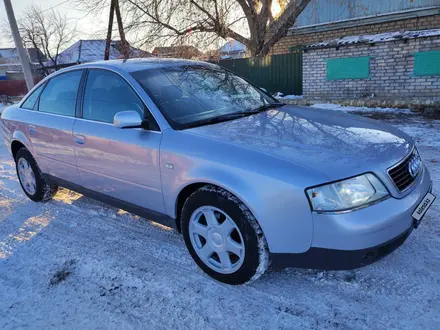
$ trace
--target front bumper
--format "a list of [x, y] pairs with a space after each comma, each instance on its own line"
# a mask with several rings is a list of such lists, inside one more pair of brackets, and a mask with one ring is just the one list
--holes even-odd
[[428, 170], [425, 168], [412, 189], [413, 190], [401, 199], [391, 197], [376, 204], [352, 212], [344, 213], [331, 213], [313, 214], [314, 226], [313, 238], [311, 247], [341, 250], [361, 250], [380, 245], [395, 238], [408, 230], [413, 224], [412, 213], [423, 198], [431, 189], [432, 183]]
[[337, 270], [358, 268], [372, 263], [384, 257], [399, 247], [411, 233], [414, 227], [414, 220], [411, 215], [427, 192], [431, 191], [432, 183], [428, 170], [425, 168], [411, 192], [404, 197], [399, 199], [391, 197], [381, 202], [362, 209], [346, 213], [313, 213], [314, 231], [312, 245], [308, 251], [298, 254], [291, 253], [283, 254], [272, 254], [272, 263], [275, 268], [290, 266], [291, 267]]
[[271, 255], [272, 267], [275, 269], [280, 269], [288, 267], [303, 268], [326, 270], [346, 270], [359, 268], [378, 261], [392, 252], [402, 245], [412, 232], [413, 226], [405, 232], [393, 239], [377, 246], [358, 250], [339, 250], [320, 248], [310, 248], [307, 252], [298, 254], [275, 253]]

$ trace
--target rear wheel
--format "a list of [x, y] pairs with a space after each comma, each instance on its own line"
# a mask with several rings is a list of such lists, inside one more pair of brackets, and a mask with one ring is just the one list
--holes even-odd
[[184, 205], [182, 212], [181, 226], [187, 248], [198, 266], [210, 276], [222, 282], [230, 284], [242, 284], [256, 279], [264, 273], [269, 264], [269, 255], [265, 238], [255, 218], [246, 206], [233, 195], [226, 191], [214, 186], [206, 186], [199, 189], [188, 198]]
[[15, 159], [16, 163], [16, 169], [18, 178], [22, 188], [26, 195], [32, 200], [36, 202], [44, 201], [50, 199], [54, 196], [57, 191], [58, 187], [54, 185], [49, 185], [42, 176], [39, 168], [35, 160], [31, 154], [26, 148], [23, 148], [18, 151]]

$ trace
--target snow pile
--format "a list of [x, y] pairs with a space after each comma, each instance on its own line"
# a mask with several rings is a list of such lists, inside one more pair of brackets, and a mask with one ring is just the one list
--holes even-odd
[[227, 42], [218, 50], [218, 51], [222, 53], [243, 52], [246, 52], [246, 46], [243, 44], [235, 40], [231, 40]]
[[432, 29], [430, 30], [409, 31], [397, 32], [390, 32], [371, 35], [366, 35], [348, 36], [327, 41], [318, 42], [311, 45], [304, 47], [308, 49], [315, 48], [335, 47], [344, 45], [376, 43], [383, 42], [401, 40], [420, 38], [434, 36], [440, 36], [440, 29]]
[[292, 100], [299, 99], [303, 99], [303, 95], [285, 95], [281, 92], [278, 92], [272, 96], [279, 99], [287, 99]]
[[413, 114], [410, 109], [388, 108], [375, 108], [363, 107], [347, 106], [343, 106], [338, 104], [326, 103], [316, 103], [318, 104], [314, 104], [310, 107], [325, 109], [327, 110], [340, 111], [351, 112], [370, 113], [374, 112], [385, 113], [396, 113]]

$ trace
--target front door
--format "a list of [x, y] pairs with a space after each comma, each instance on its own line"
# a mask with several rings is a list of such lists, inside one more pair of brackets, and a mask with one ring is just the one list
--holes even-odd
[[137, 111], [143, 118], [148, 110], [138, 96], [123, 78], [117, 74], [103, 69], [91, 69], [88, 73], [85, 87], [82, 111], [82, 118], [77, 118], [73, 129], [77, 162], [81, 180], [81, 185], [96, 192], [104, 194], [157, 212], [164, 213], [164, 205], [162, 195], [159, 162], [159, 150], [161, 138], [161, 132], [157, 130], [148, 130], [141, 128], [120, 129], [113, 126], [114, 115], [118, 112], [128, 110]]
[[37, 162], [44, 173], [69, 181], [74, 182], [79, 178], [74, 150], [73, 133], [73, 127], [75, 120], [75, 116], [77, 96], [83, 70], [76, 70], [57, 75], [49, 80], [46, 85], [41, 87], [43, 89], [37, 101], [33, 111], [29, 111], [29, 115], [27, 119], [29, 137], [33, 146]]

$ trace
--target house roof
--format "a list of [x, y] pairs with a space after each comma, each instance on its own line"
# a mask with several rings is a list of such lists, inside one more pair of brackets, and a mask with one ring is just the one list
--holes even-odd
[[403, 40], [428, 37], [433, 36], [440, 36], [440, 29], [433, 29], [429, 30], [407, 31], [390, 32], [371, 35], [364, 35], [348, 36], [344, 37], [320, 42], [305, 46], [305, 50], [306, 49], [331, 48], [359, 44], [369, 44], [385, 42], [390, 41]]
[[[0, 48], [0, 57], [5, 59], [14, 60], [18, 58], [18, 54], [16, 50], [16, 48]], [[29, 54], [30, 61], [36, 63], [39, 59], [39, 55], [43, 62], [47, 60], [44, 54], [37, 48], [27, 48], [28, 56]]]
[[[59, 54], [58, 61], [59, 64], [67, 64], [91, 62], [103, 60], [105, 51], [106, 43], [106, 39], [96, 40], [80, 40], [75, 43]], [[123, 58], [122, 46], [121, 41], [117, 41], [111, 40], [109, 59], [118, 59]], [[129, 49], [130, 57], [146, 57], [151, 56], [151, 54], [140, 49], [130, 46]]]
[[11, 58], [18, 57], [18, 54], [16, 54], [16, 49], [14, 48], [0, 48], [0, 57], [5, 58]]
[[197, 49], [196, 47], [189, 45], [183, 45], [181, 46], [157, 47], [155, 47], [152, 53], [156, 55], [168, 56], [183, 55], [187, 54], [189, 55], [198, 56], [202, 55], [202, 52]]
[[246, 52], [247, 49], [245, 45], [235, 40], [231, 40], [226, 43], [220, 48], [219, 47], [219, 52], [223, 54], [226, 53], [235, 53]]

